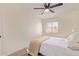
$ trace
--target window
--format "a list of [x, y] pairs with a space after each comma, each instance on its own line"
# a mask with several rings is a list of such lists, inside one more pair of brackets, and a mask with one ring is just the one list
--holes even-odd
[[46, 26], [46, 32], [49, 33], [57, 33], [58, 31], [58, 22], [48, 22]]

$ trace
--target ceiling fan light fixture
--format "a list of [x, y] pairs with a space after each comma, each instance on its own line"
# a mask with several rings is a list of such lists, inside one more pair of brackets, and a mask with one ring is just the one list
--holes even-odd
[[45, 12], [49, 12], [49, 9], [45, 9]]
[[62, 3], [58, 3], [54, 5], [50, 5], [50, 3], [44, 3], [44, 7], [42, 8], [33, 8], [36, 9], [40, 9], [38, 10], [42, 9], [43, 11], [41, 14], [41, 15], [45, 12], [49, 12], [49, 11], [53, 13], [56, 13], [50, 8], [59, 7], [57, 6], [62, 6], [64, 4]]

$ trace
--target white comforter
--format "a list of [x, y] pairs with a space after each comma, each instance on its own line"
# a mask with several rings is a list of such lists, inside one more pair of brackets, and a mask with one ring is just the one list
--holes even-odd
[[66, 43], [64, 38], [50, 37], [49, 38], [49, 39], [45, 41], [41, 44], [40, 53], [44, 54], [42, 55], [51, 56], [79, 56], [79, 51], [75, 51], [68, 48], [67, 41]]

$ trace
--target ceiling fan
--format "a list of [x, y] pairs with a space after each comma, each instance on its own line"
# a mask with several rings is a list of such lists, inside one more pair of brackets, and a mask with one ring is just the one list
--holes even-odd
[[54, 5], [51, 6], [50, 3], [44, 3], [44, 8], [33, 8], [36, 10], [40, 9], [38, 10], [43, 9], [44, 11], [40, 14], [44, 14], [44, 12], [49, 12], [49, 11], [53, 13], [56, 13], [52, 10], [51, 9], [51, 8], [58, 7], [58, 6], [62, 6], [64, 4], [62, 3], [58, 3]]

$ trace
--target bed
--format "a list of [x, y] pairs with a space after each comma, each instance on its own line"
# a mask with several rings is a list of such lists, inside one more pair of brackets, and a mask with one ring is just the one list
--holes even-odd
[[65, 40], [65, 38], [51, 37], [49, 37], [48, 40], [44, 41], [41, 45], [39, 53], [41, 53], [41, 55], [50, 56], [79, 56], [79, 51], [73, 50], [69, 48], [68, 49], [68, 44]]
[[[43, 38], [37, 38], [38, 39], [32, 40], [32, 44], [29, 45], [32, 47], [31, 50], [33, 50], [32, 52], [39, 52], [40, 55], [44, 55], [44, 56], [79, 56], [79, 47], [78, 46], [79, 46], [79, 44], [78, 45], [77, 47], [78, 47], [78, 49], [77, 50], [74, 50], [75, 48], [73, 47], [75, 44], [73, 44], [72, 46], [69, 46], [70, 43], [67, 40], [68, 39], [69, 41], [72, 41], [74, 37], [74, 39], [79, 39], [79, 34], [77, 33], [76, 34], [71, 34], [67, 38], [62, 38], [62, 37], [43, 36]], [[38, 47], [38, 46], [40, 46]], [[77, 34], [78, 34], [78, 35]], [[75, 40], [76, 41], [76, 40]], [[79, 40], [78, 40], [79, 41]], [[78, 43], [79, 43], [79, 42]], [[72, 48], [73, 48], [73, 49]], [[37, 54], [38, 54], [38, 53]]]

